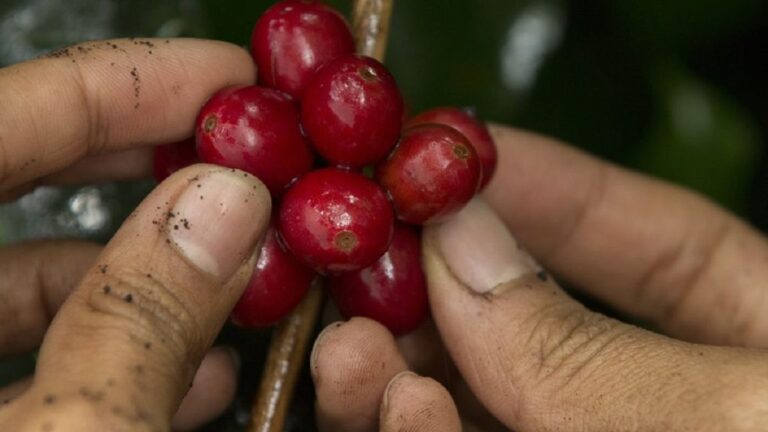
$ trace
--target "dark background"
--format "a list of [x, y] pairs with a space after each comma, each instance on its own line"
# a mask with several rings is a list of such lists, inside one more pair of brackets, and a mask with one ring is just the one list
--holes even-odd
[[[768, 3], [757, 0], [715, 1], [674, 0], [656, 3], [643, 0], [541, 1], [484, 0], [480, 1], [396, 1], [387, 61], [414, 111], [441, 104], [476, 107], [481, 117], [549, 134], [616, 162], [695, 188], [764, 227], [768, 224], [762, 179], [765, 166], [763, 151], [768, 115]], [[241, 1], [207, 0], [203, 5], [210, 35], [246, 46], [252, 20], [269, 2], [250, 2], [251, 13], [242, 13]], [[349, 1], [335, 1], [340, 10], [349, 10]]]
[[[587, 1], [513, 0], [396, 0], [387, 63], [399, 82], [412, 112], [440, 104], [474, 107], [482, 118], [552, 135], [619, 164], [691, 187], [721, 203], [762, 229], [768, 228], [768, 166], [764, 149], [768, 120], [768, 2], [757, 0], [591, 0]], [[196, 36], [226, 40], [246, 46], [253, 23], [271, 1], [220, 0], [100, 0], [82, 1], [4, 0], [0, 8], [0, 65], [8, 64], [81, 39], [129, 36]], [[251, 388], [258, 378], [267, 333], [246, 333], [227, 328], [222, 339], [240, 346], [245, 357], [243, 378]], [[100, 232], [82, 234], [104, 240], [150, 184], [117, 185], [103, 193], [120, 203], [111, 214], [114, 220]], [[311, 387], [305, 383], [301, 388], [291, 429], [306, 430], [311, 413]], [[237, 429], [248, 402], [247, 390], [235, 409], [210, 430]], [[0, 366], [0, 383], [31, 368], [29, 357]], [[0, 243], [12, 241], [13, 221], [3, 215], [15, 209], [0, 209]], [[350, 1], [332, 1], [345, 14], [350, 8]]]

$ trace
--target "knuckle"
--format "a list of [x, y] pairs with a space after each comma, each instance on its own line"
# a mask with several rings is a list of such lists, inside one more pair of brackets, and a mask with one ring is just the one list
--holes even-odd
[[622, 345], [632, 340], [624, 337], [632, 328], [600, 314], [593, 313], [578, 304], [560, 304], [545, 306], [526, 320], [528, 337], [524, 344], [524, 351], [533, 354], [525, 372], [527, 379], [521, 380], [518, 394], [517, 417], [523, 423], [538, 424], [542, 412], [553, 406], [572, 406], [574, 402], [572, 395], [589, 393], [598, 374], [604, 374], [616, 365], [616, 353], [623, 351]]
[[623, 342], [623, 337], [630, 328], [608, 317], [588, 311], [579, 305], [558, 305], [542, 309], [531, 320], [532, 329], [527, 344], [528, 352], [538, 353], [533, 363], [535, 382], [539, 388], [554, 392], [558, 392], [588, 378], [611, 358], [612, 352]]
[[82, 128], [85, 132], [84, 137], [87, 147], [86, 152], [92, 154], [97, 154], [102, 152], [110, 140], [109, 122], [105, 121], [104, 117], [104, 113], [98, 93], [93, 91], [92, 86], [87, 77], [88, 75], [80, 63], [76, 63], [74, 76], [73, 80], [75, 84], [72, 88], [77, 90], [77, 101], [80, 106], [80, 111], [82, 114]]
[[545, 258], [549, 258], [555, 256], [572, 245], [578, 234], [599, 209], [604, 205], [609, 190], [608, 188], [611, 182], [612, 171], [608, 166], [602, 165], [596, 168], [578, 200], [577, 205], [573, 207], [572, 212], [565, 220], [569, 221], [568, 224], [564, 224], [558, 241], [553, 243], [549, 250], [541, 254]]
[[148, 348], [154, 345], [163, 348], [181, 364], [187, 363], [189, 358], [201, 358], [205, 347], [204, 332], [201, 325], [188, 306], [167, 283], [148, 274], [124, 273], [115, 272], [104, 276], [100, 282], [85, 292], [84, 305], [88, 312], [97, 316], [96, 324], [126, 329], [131, 340]]

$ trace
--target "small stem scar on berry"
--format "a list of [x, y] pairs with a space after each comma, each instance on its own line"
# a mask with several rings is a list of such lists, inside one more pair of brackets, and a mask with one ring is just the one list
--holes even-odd
[[204, 128], [206, 132], [210, 132], [214, 130], [216, 126], [218, 121], [216, 117], [212, 115], [208, 117], [207, 117], [204, 123]]
[[335, 243], [337, 247], [341, 250], [345, 252], [350, 252], [357, 246], [358, 242], [357, 236], [353, 233], [349, 231], [343, 231], [336, 235], [335, 239]]
[[457, 145], [453, 147], [453, 152], [459, 159], [464, 160], [468, 158], [470, 154], [468, 148], [462, 145]]

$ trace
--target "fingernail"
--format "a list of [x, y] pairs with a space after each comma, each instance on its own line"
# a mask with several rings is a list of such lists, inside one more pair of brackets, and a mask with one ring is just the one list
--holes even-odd
[[527, 274], [540, 272], [541, 268], [519, 245], [501, 220], [489, 206], [481, 198], [475, 198], [461, 211], [435, 228], [436, 242], [441, 254], [454, 276], [474, 292], [484, 294], [494, 290], [498, 286]]
[[410, 371], [403, 371], [394, 376], [389, 382], [386, 388], [382, 399], [381, 414], [382, 418], [386, 414], [389, 408], [390, 391], [395, 385], [402, 384], [404, 380], [413, 379], [419, 379], [420, 377], [416, 374]]
[[186, 190], [181, 193], [168, 216], [167, 229], [170, 242], [197, 268], [224, 281], [228, 280], [245, 260], [251, 255], [268, 222], [270, 209], [270, 199], [265, 187], [254, 177], [241, 171], [222, 169], [218, 169], [195, 177], [189, 180]]
[[310, 371], [316, 386], [317, 386], [317, 378], [316, 373], [317, 365], [318, 349], [321, 344], [323, 339], [329, 334], [341, 327], [345, 323], [342, 321], [337, 321], [326, 326], [318, 335], [313, 345], [310, 357]]

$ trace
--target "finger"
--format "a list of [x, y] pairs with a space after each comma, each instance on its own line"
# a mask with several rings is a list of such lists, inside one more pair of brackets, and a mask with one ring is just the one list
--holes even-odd
[[26, 377], [18, 380], [1, 388], [0, 389], [0, 409], [6, 406], [11, 403], [15, 399], [25, 392], [32, 384], [32, 377]]
[[0, 189], [8, 190], [34, 179], [60, 171], [84, 157], [179, 140], [192, 134], [195, 116], [206, 99], [219, 89], [233, 85], [254, 83], [255, 75], [253, 63], [244, 49], [223, 42], [183, 39], [165, 40], [161, 39], [121, 40], [90, 42], [58, 51], [51, 56], [0, 69], [0, 98], [4, 102], [0, 107]]
[[39, 345], [52, 318], [61, 305], [89, 268], [93, 266], [101, 247], [95, 244], [78, 241], [38, 241], [15, 245], [0, 249], [0, 357], [27, 352]]
[[317, 396], [316, 412], [319, 429], [323, 431], [355, 432], [375, 430], [379, 422], [379, 411], [382, 397], [389, 382], [392, 378], [407, 367], [390, 332], [374, 321], [363, 318], [352, 318], [349, 322], [330, 324], [318, 337], [312, 352], [310, 366]]
[[[172, 425], [174, 430], [183, 431], [194, 430], [216, 418], [229, 406], [234, 398], [237, 384], [237, 375], [238, 361], [230, 349], [218, 347], [211, 350], [203, 359], [190, 388], [173, 419]], [[30, 388], [32, 381], [32, 377], [26, 377], [0, 389], [0, 403], [6, 406]]]
[[461, 421], [453, 401], [446, 389], [436, 381], [416, 375], [411, 372], [402, 372], [392, 379], [387, 388], [381, 405], [380, 424], [379, 431], [384, 432], [414, 431], [425, 432], [440, 432], [461, 431]]
[[217, 347], [211, 350], [202, 361], [193, 381], [192, 385], [182, 402], [172, 422], [172, 429], [178, 431], [188, 431], [195, 430], [221, 415], [234, 399], [237, 387], [237, 376], [239, 365], [239, 359], [231, 348]]
[[74, 185], [86, 183], [97, 183], [113, 181], [121, 181], [142, 179], [150, 177], [154, 151], [154, 147], [147, 147], [120, 151], [85, 157], [62, 170], [5, 191], [0, 191], [0, 203], [12, 201], [30, 192], [40, 185]]
[[697, 341], [754, 346], [768, 346], [768, 292], [765, 288], [768, 277], [768, 243], [760, 234], [707, 200], [688, 191], [608, 164], [546, 138], [497, 126], [492, 131], [499, 148], [499, 170], [484, 195], [522, 243], [551, 270], [583, 289], [625, 311], [655, 322], [674, 335]]
[[0, 203], [12, 201], [30, 192], [40, 185], [74, 185], [86, 183], [95, 183], [132, 180], [147, 178], [151, 175], [151, 171], [154, 148], [148, 147], [120, 151], [85, 157], [60, 171], [4, 191], [0, 191]]
[[426, 228], [424, 254], [432, 313], [446, 347], [473, 393], [505, 425], [515, 430], [555, 431], [634, 430], [743, 430], [734, 427], [734, 417], [756, 415], [763, 405], [745, 403], [746, 395], [755, 391], [762, 399], [766, 391], [747, 381], [767, 371], [761, 354], [744, 350], [705, 347], [679, 342], [626, 325], [589, 311], [567, 296], [517, 244], [500, 219], [481, 200], [476, 200], [442, 226]]
[[[432, 320], [428, 319], [414, 331], [396, 338], [397, 349], [407, 364], [407, 369], [421, 375], [433, 378], [445, 385], [450, 386], [457, 375], [450, 359], [444, 349]], [[334, 304], [330, 302], [324, 306], [321, 321], [324, 326], [344, 319]]]
[[[37, 415], [12, 418], [23, 424], [3, 424], [0, 414], [0, 431], [40, 427], [40, 422], [49, 421], [62, 430], [167, 430], [201, 360], [242, 292], [251, 272], [257, 246], [267, 226], [270, 212], [269, 194], [259, 181], [244, 172], [205, 165], [196, 165], [177, 172], [153, 191], [125, 223], [97, 259], [97, 266], [90, 271], [62, 307], [48, 331], [40, 351], [33, 388], [17, 401], [16, 409]], [[42, 403], [47, 395], [53, 395], [58, 402], [53, 406]]]
[[65, 185], [89, 183], [96, 183], [110, 181], [122, 181], [149, 178], [151, 174], [154, 147], [147, 147], [102, 154], [98, 155], [88, 156], [59, 172], [54, 173], [40, 179], [39, 183], [50, 185]]

